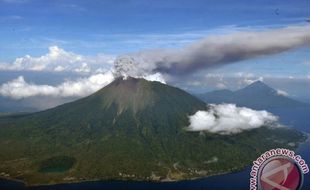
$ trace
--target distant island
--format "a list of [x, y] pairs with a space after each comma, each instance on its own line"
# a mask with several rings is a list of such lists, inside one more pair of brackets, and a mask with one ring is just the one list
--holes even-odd
[[263, 152], [272, 148], [280, 147], [294, 149], [306, 138], [303, 133], [293, 129], [283, 127], [279, 128], [271, 128], [267, 126], [232, 135], [221, 135], [204, 132], [189, 131], [184, 128], [189, 125], [188, 116], [193, 114], [199, 110], [207, 110], [206, 103], [180, 89], [157, 82], [152, 82], [142, 79], [130, 78], [126, 80], [119, 78], [97, 92], [85, 98], [44, 111], [29, 114], [5, 115], [0, 117], [0, 177], [22, 181], [27, 185], [31, 186], [99, 180], [131, 180], [164, 181], [194, 179], [241, 170], [255, 159]]

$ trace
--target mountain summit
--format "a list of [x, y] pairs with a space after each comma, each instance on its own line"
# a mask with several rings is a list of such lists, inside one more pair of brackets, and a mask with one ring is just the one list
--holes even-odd
[[195, 132], [186, 130], [189, 123], [188, 116], [207, 108], [204, 102], [180, 89], [157, 82], [151, 82], [143, 79], [129, 78], [125, 80], [120, 78], [97, 92], [85, 98], [44, 111], [32, 114], [0, 117], [0, 177], [19, 179], [30, 185], [77, 182], [88, 180], [118, 179], [125, 180], [172, 180], [189, 179], [208, 176], [240, 169], [251, 163], [260, 154], [268, 149], [279, 147], [288, 147], [290, 142], [295, 142], [293, 149], [303, 137], [302, 133], [289, 129], [281, 128], [273, 129], [265, 127], [233, 135], [224, 136], [202, 132]]
[[116, 106], [119, 113], [126, 110], [130, 110], [135, 113], [140, 111], [144, 111], [144, 109], [158, 109], [157, 106], [161, 105], [161, 106], [165, 105], [168, 107], [164, 109], [166, 112], [173, 111], [171, 108], [190, 113], [195, 109], [205, 109], [205, 103], [195, 98], [189, 94], [184, 91], [177, 88], [171, 87], [166, 85], [159, 82], [151, 82], [144, 79], [138, 79], [129, 77], [126, 79], [118, 78], [110, 84], [89, 97], [88, 96], [88, 100], [95, 99], [100, 102], [100, 103], [104, 108], [108, 108], [112, 106]]
[[261, 93], [268, 94], [275, 94], [277, 93], [276, 90], [275, 90], [266, 84], [261, 81], [256, 81], [242, 89], [237, 92], [241, 94], [243, 93], [244, 94], [254, 94], [258, 93], [263, 94]]

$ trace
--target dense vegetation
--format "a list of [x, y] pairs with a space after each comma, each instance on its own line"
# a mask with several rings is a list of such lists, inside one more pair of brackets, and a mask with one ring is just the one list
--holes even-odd
[[266, 150], [278, 147], [295, 148], [304, 137], [301, 133], [291, 129], [281, 128], [272, 129], [267, 127], [260, 128], [234, 135], [223, 136], [201, 132], [190, 132], [185, 129], [188, 124], [188, 115], [192, 114], [199, 110], [206, 109], [205, 103], [183, 91], [157, 82], [149, 82], [142, 79], [130, 78], [126, 80], [119, 79], [89, 97], [45, 111], [31, 114], [4, 116], [0, 118], [0, 175], [6, 177], [22, 180], [31, 185], [40, 184], [48, 184], [87, 180], [110, 179], [153, 180], [173, 179], [177, 180], [201, 177], [238, 170], [249, 164], [258, 156]]

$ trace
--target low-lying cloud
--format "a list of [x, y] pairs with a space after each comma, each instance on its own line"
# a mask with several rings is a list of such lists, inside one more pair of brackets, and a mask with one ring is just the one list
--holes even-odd
[[193, 115], [189, 116], [190, 126], [189, 124], [188, 130], [193, 131], [206, 131], [211, 133], [226, 134], [234, 134], [242, 132], [248, 130], [265, 126], [273, 126], [277, 125], [278, 118], [272, 114], [266, 111], [258, 111], [251, 109], [243, 107], [238, 107], [233, 104], [222, 104], [218, 105], [210, 104], [208, 111], [198, 111]]
[[26, 82], [23, 76], [21, 76], [13, 80], [3, 84], [0, 87], [0, 95], [14, 99], [19, 99], [31, 97], [36, 96], [41, 96], [64, 97], [81, 97], [89, 95], [94, 92], [105, 86], [114, 80], [114, 76], [113, 76], [112, 72], [107, 72], [103, 74], [96, 74], [86, 78], [80, 78], [75, 81], [66, 81], [60, 84], [55, 86], [49, 85], [40, 85], [32, 83]]
[[123, 75], [138, 76], [147, 73], [153, 73], [158, 72], [171, 75], [188, 74], [202, 69], [233, 63], [244, 60], [265, 56], [272, 55], [307, 45], [310, 45], [310, 26], [296, 26], [294, 27], [289, 27], [264, 31], [248, 32], [241, 32], [225, 35], [211, 36], [193, 43], [180, 49], [163, 49], [147, 50], [118, 57], [115, 62], [115, 69], [119, 75]]
[[[95, 92], [104, 87], [110, 83], [116, 78], [112, 70], [107, 72], [95, 74], [88, 77], [80, 78], [73, 80], [64, 81], [64, 82], [60, 84], [55, 86], [49, 85], [41, 85], [32, 83], [25, 80], [23, 76], [20, 76], [17, 78], [1, 85], [0, 86], [0, 95], [6, 97], [18, 100], [19, 99], [31, 97], [36, 96], [65, 97], [83, 97], [91, 94]], [[150, 81], [157, 81], [162, 83], [166, 83], [161, 74], [156, 73], [151, 75], [140, 77]]]
[[289, 96], [289, 92], [288, 94], [286, 91], [278, 89], [279, 90], [276, 90], [277, 95], [282, 96]]
[[243, 80], [241, 82], [241, 84], [244, 84], [249, 85], [255, 82], [259, 81], [263, 82], [264, 80], [264, 78], [262, 77], [260, 77], [256, 79], [253, 78], [255, 77], [248, 78], [247, 77], [243, 78]]

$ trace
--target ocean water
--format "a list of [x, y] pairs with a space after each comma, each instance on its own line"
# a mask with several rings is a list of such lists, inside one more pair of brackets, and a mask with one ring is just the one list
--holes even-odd
[[[240, 190], [245, 190], [249, 189], [250, 170], [250, 166], [239, 172], [209, 177], [204, 179], [175, 182], [164, 182], [160, 183], [150, 182], [117, 181], [109, 181], [87, 182], [72, 184], [64, 184], [49, 186], [32, 187], [30, 188], [25, 187], [20, 183], [8, 180], [0, 179], [0, 190], [85, 190], [135, 190], [173, 190], [189, 190], [187, 189], [196, 190], [229, 190], [233, 189]], [[269, 111], [279, 116], [282, 123], [296, 128], [299, 130], [310, 133], [310, 107], [306, 108], [275, 109]], [[297, 151], [307, 163], [310, 167], [310, 143], [309, 141], [302, 144]], [[310, 175], [309, 173], [304, 176], [304, 181], [303, 190], [310, 190]]]
[[283, 108], [269, 109], [270, 112], [278, 116], [281, 123], [295, 128], [305, 132], [310, 133], [310, 105], [309, 107], [305, 107], [289, 108]]

